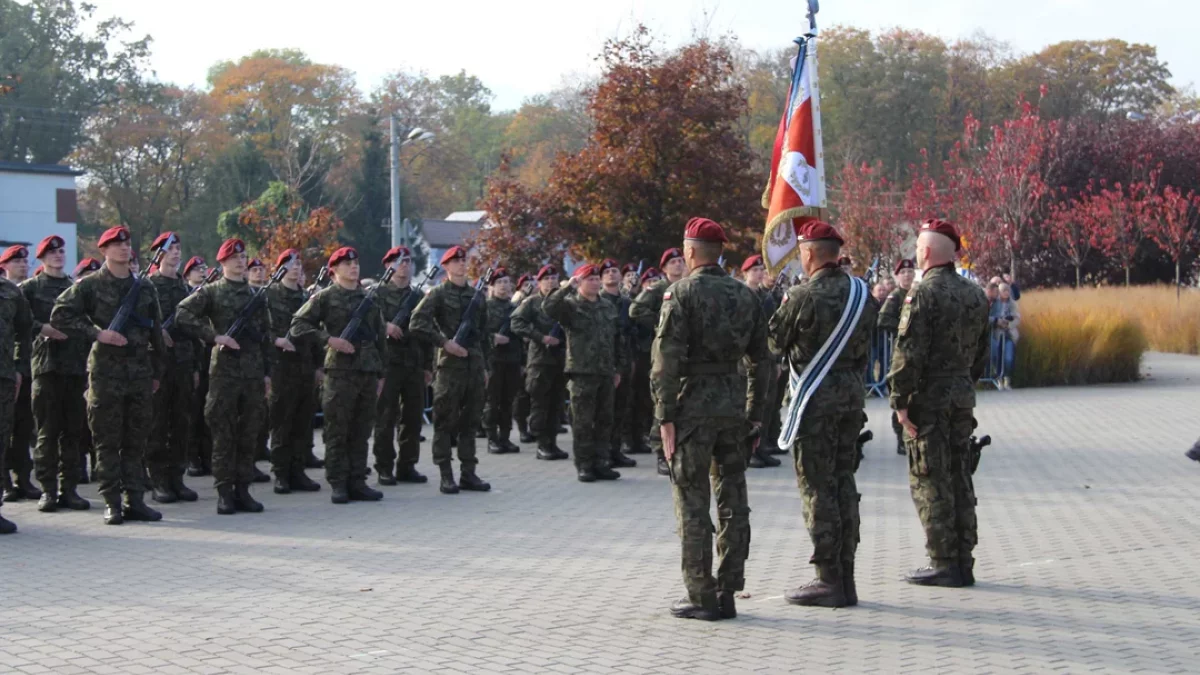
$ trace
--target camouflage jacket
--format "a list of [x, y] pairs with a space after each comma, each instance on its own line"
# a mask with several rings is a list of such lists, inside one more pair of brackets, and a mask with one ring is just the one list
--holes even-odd
[[92, 344], [83, 334], [69, 332], [67, 340], [52, 340], [39, 335], [43, 325], [50, 323], [50, 316], [58, 297], [73, 285], [73, 281], [69, 276], [53, 277], [47, 274], [40, 274], [18, 285], [30, 307], [32, 315], [32, 376], [50, 373], [57, 373], [67, 375], [86, 375], [88, 352]]
[[[832, 334], [841, 317], [849, 298], [851, 277], [835, 266], [817, 270], [805, 284], [789, 289], [781, 306], [769, 321], [768, 336], [771, 349], [784, 355], [795, 373], [802, 372]], [[805, 410], [805, 415], [824, 415], [862, 410], [864, 406], [864, 379], [878, 312], [877, 300], [868, 297], [861, 316], [844, 348], [811, 398]]]
[[611, 294], [602, 290], [600, 296], [614, 305], [617, 311], [617, 319], [620, 347], [624, 355], [624, 366], [621, 370], [622, 374], [628, 374], [633, 365], [637, 339], [636, 327], [629, 315], [631, 300], [622, 294]]
[[[270, 334], [272, 339], [288, 336], [293, 316], [305, 303], [310, 297], [303, 288], [289, 289], [282, 283], [274, 283], [267, 290], [267, 302], [270, 318]], [[321, 367], [325, 355], [324, 344], [313, 339], [293, 341], [295, 351], [290, 353], [272, 345], [270, 367], [273, 372], [278, 368], [297, 369], [302, 373], [309, 374]]]
[[293, 342], [309, 340], [325, 346], [324, 367], [326, 371], [353, 371], [371, 373], [383, 377], [385, 372], [387, 349], [383, 318], [376, 303], [364, 316], [356, 339], [352, 341], [356, 351], [352, 354], [343, 354], [327, 346], [329, 337], [339, 337], [368, 293], [362, 288], [346, 289], [335, 283], [314, 294], [293, 316], [288, 336]]
[[543, 305], [544, 311], [564, 327], [566, 334], [566, 353], [565, 372], [573, 374], [614, 375], [624, 371], [626, 355], [619, 328], [617, 307], [613, 303], [598, 297], [595, 301], [589, 301], [568, 284], [554, 291], [545, 298]]
[[442, 345], [453, 339], [465, 316], [475, 291], [471, 284], [459, 286], [447, 279], [428, 292], [419, 304], [413, 314], [410, 327], [413, 333], [438, 349], [436, 361], [437, 368], [465, 369], [473, 365], [481, 368], [485, 366], [492, 346], [490, 340], [486, 339], [486, 304], [479, 304], [472, 319], [475, 331], [466, 345], [460, 345], [468, 350], [467, 358], [456, 357], [441, 349]]
[[[88, 370], [91, 376], [133, 380], [145, 378], [161, 379], [165, 369], [163, 358], [165, 346], [162, 340], [162, 318], [155, 289], [152, 283], [143, 283], [134, 307], [135, 315], [151, 322], [151, 326], [143, 326], [132, 320], [128, 322], [123, 333], [128, 342], [124, 347], [119, 347], [93, 342], [88, 359]], [[100, 270], [83, 278], [59, 295], [51, 314], [51, 322], [54, 327], [69, 335], [83, 335], [89, 341], [94, 341], [99, 333], [107, 328], [119, 310], [126, 295], [133, 286], [135, 277], [131, 275], [124, 278], [115, 277], [104, 264]]]
[[215, 338], [226, 333], [258, 291], [247, 283], [221, 278], [200, 288], [181, 302], [176, 309], [176, 323], [203, 341], [205, 345], [211, 345], [209, 377], [243, 378], [247, 379], [262, 378], [268, 375], [268, 365], [273, 347], [269, 309], [264, 301], [252, 312], [242, 331], [234, 338], [241, 348], [236, 350], [225, 349], [215, 344]]
[[[546, 295], [535, 294], [524, 300], [514, 312], [511, 325], [514, 333], [528, 341], [527, 366], [538, 366], [561, 367], [565, 364], [565, 344], [552, 347], [543, 344], [542, 339], [553, 332], [556, 322], [542, 309]], [[565, 332], [559, 336], [560, 341], [565, 341]]]
[[[712, 418], [759, 420], [768, 383], [767, 377], [771, 362], [767, 351], [766, 324], [759, 299], [751, 289], [729, 276], [717, 265], [708, 265], [697, 268], [665, 290], [657, 335], [652, 346], [650, 379], [656, 405], [655, 417], [663, 422]], [[753, 386], [748, 397], [746, 383], [738, 368], [742, 356], [750, 357]]]
[[663, 278], [653, 284], [648, 288], [638, 294], [629, 307], [629, 315], [635, 325], [636, 336], [635, 347], [642, 354], [650, 351], [654, 340], [663, 302], [663, 297], [670, 283], [667, 279]]
[[[149, 275], [147, 279], [154, 284], [159, 298], [160, 308], [165, 322], [176, 310], [178, 304], [190, 294], [189, 286], [181, 277], [171, 278], [156, 272]], [[168, 348], [168, 353], [173, 354], [174, 362], [180, 364], [190, 364], [196, 359], [197, 345], [196, 336], [191, 334], [187, 329], [179, 324], [177, 316], [168, 332], [174, 344], [174, 348]]]
[[877, 324], [878, 328], [888, 331], [894, 334], [898, 330], [902, 308], [908, 292], [904, 289], [897, 287], [888, 296], [885, 300], [882, 308], [879, 313]]
[[0, 353], [11, 355], [13, 358], [0, 358], [0, 380], [15, 381], [17, 374], [29, 371], [31, 358], [31, 340], [33, 321], [29, 303], [18, 287], [7, 280], [0, 278]]
[[[411, 313], [408, 325], [399, 326], [405, 335], [399, 340], [387, 338], [390, 366], [410, 370], [433, 371], [433, 348], [411, 332]], [[385, 322], [391, 322], [411, 296], [419, 301], [425, 295], [420, 289], [409, 287], [400, 288], [390, 284], [380, 288], [376, 295], [376, 302], [380, 309]]]
[[522, 343], [520, 338], [513, 333], [511, 325], [511, 318], [516, 309], [510, 299], [488, 298], [487, 303], [487, 323], [486, 338], [494, 341], [493, 335], [502, 334], [510, 340], [508, 344], [502, 345], [493, 344], [489, 363], [520, 363]]
[[900, 410], [914, 407], [929, 410], [942, 410], [952, 408], [972, 408], [975, 404], [974, 382], [984, 373], [989, 358], [990, 336], [988, 328], [989, 303], [983, 290], [975, 283], [958, 275], [952, 265], [930, 268], [907, 295], [901, 317], [888, 381], [892, 409]]

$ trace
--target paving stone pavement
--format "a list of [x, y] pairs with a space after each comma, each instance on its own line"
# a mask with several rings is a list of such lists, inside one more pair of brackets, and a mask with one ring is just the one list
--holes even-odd
[[[0, 673], [516, 673], [965, 672], [1196, 672], [1200, 666], [1200, 466], [1181, 456], [1199, 431], [1200, 358], [1150, 354], [1145, 381], [1128, 385], [984, 393], [980, 398], [981, 431], [994, 435], [976, 479], [981, 539], [975, 589], [926, 589], [904, 584], [902, 573], [923, 562], [923, 537], [908, 493], [905, 460], [895, 454], [883, 401], [869, 402], [875, 438], [859, 473], [863, 521], [858, 567], [860, 606], [842, 610], [790, 607], [781, 592], [812, 577], [794, 473], [789, 467], [750, 471], [753, 543], [738, 620], [709, 623], [673, 620], [665, 609], [683, 593], [669, 487], [644, 458], [614, 483], [578, 484], [569, 462], [537, 462], [529, 446], [519, 455], [483, 456], [480, 473], [495, 486], [490, 494], [439, 495], [435, 484], [386, 488], [382, 503], [333, 506], [327, 492], [281, 497], [258, 485], [267, 513], [218, 516], [208, 479], [191, 479], [202, 495], [198, 503], [165, 506], [163, 523], [105, 527], [100, 512], [40, 514], [29, 501], [3, 507], [22, 533], [0, 539]], [[422, 469], [433, 474], [426, 444]]]

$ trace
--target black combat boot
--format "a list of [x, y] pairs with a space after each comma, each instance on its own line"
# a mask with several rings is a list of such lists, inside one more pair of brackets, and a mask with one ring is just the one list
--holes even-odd
[[715, 621], [720, 618], [716, 595], [706, 599], [699, 605], [693, 604], [689, 597], [685, 596], [672, 605], [670, 612], [675, 618], [696, 619], [707, 621]]
[[588, 483], [595, 482], [597, 478], [592, 468], [590, 467], [579, 467], [577, 470], [577, 479], [581, 482]]
[[364, 479], [357, 479], [352, 481], [348, 488], [348, 493], [351, 501], [380, 501], [383, 497], [383, 493], [369, 487]]
[[439, 467], [441, 478], [439, 489], [443, 494], [458, 494], [460, 490], [458, 483], [455, 480], [452, 466], [449, 461], [438, 466]]
[[664, 455], [659, 455], [657, 458], [657, 473], [661, 476], [671, 476], [671, 473], [669, 465]]
[[747, 462], [748, 467], [757, 469], [766, 468], [766, 465], [760, 455], [756, 452], [752, 452]]
[[225, 484], [217, 487], [217, 513], [221, 515], [231, 515], [236, 513], [237, 509], [234, 497], [234, 486]]
[[38, 511], [47, 513], [57, 511], [58, 507], [57, 494], [54, 489], [45, 489], [39, 501], [37, 507]]
[[720, 619], [733, 619], [737, 617], [735, 598], [735, 593], [732, 591], [718, 591], [717, 596], [717, 606]]
[[490, 454], [505, 454], [509, 452], [507, 448], [499, 443], [495, 429], [488, 429], [486, 433], [487, 443], [487, 452]]
[[105, 505], [104, 522], [109, 525], [122, 525], [125, 520], [120, 495], [105, 496]]
[[428, 482], [428, 478], [416, 470], [414, 465], [410, 464], [398, 465], [396, 476], [397, 481], [407, 483], [420, 484]]
[[290, 477], [281, 472], [276, 474], [273, 490], [275, 494], [286, 495], [292, 492]]
[[262, 471], [255, 465], [253, 468], [253, 483], [270, 483], [271, 479], [270, 475]]
[[144, 503], [142, 491], [128, 491], [125, 496], [125, 501], [123, 513], [125, 519], [130, 521], [151, 522], [156, 522], [162, 520], [162, 514]]
[[264, 506], [253, 498], [250, 492], [248, 484], [237, 484], [234, 493], [234, 504], [237, 511], [252, 513], [260, 513], [264, 510]]
[[906, 575], [906, 581], [911, 584], [927, 586], [936, 586], [956, 588], [964, 585], [963, 576], [957, 559], [951, 561], [934, 559], [929, 566], [920, 568]]
[[75, 487], [64, 485], [58, 496], [57, 502], [59, 507], [75, 511], [82, 511], [90, 509], [91, 503], [78, 495]]
[[520, 447], [516, 444], [512, 443], [509, 437], [510, 431], [501, 431], [497, 430], [497, 440], [498, 444], [505, 448], [507, 453], [520, 453]]
[[183, 502], [194, 502], [198, 500], [198, 494], [193, 490], [187, 487], [183, 481], [183, 472], [178, 472], [169, 479], [171, 486], [179, 500]]
[[608, 481], [612, 480], [616, 480], [620, 478], [620, 473], [607, 466], [600, 465], [593, 468], [593, 473], [598, 480], [604, 480]]
[[814, 606], [834, 608], [843, 607], [847, 604], [841, 572], [841, 567], [839, 563], [817, 563], [817, 578], [807, 584], [785, 593], [785, 600], [791, 604], [805, 606]]
[[554, 447], [550, 446], [539, 445], [536, 455], [537, 460], [541, 460], [552, 461], [558, 459], [558, 457]]
[[519, 425], [519, 443], [529, 444], [537, 442], [537, 437], [533, 434], [523, 425]]
[[858, 600], [854, 575], [854, 560], [844, 561], [842, 563], [842, 571], [843, 589], [847, 606], [857, 606]]
[[304, 470], [300, 469], [293, 472], [289, 477], [290, 486], [292, 490], [303, 492], [316, 492], [321, 490], [321, 485], [307, 476]]
[[318, 458], [311, 451], [305, 461], [305, 469], [322, 469], [325, 465], [324, 459]]
[[0, 514], [0, 535], [14, 534], [18, 531], [17, 524], [7, 520]]
[[1190, 459], [1196, 461], [1200, 461], [1200, 441], [1197, 442], [1192, 448], [1185, 452], [1185, 456]]
[[461, 475], [459, 481], [459, 486], [462, 490], [480, 492], [486, 492], [491, 490], [490, 484], [479, 478], [475, 472], [474, 466], [469, 466], [463, 465], [461, 471]]
[[178, 499], [168, 480], [164, 477], [159, 476], [152, 479], [152, 498], [156, 503], [165, 504], [175, 503]]
[[343, 481], [335, 483], [331, 483], [331, 502], [334, 504], [348, 504], [350, 500], [349, 489], [348, 483]]
[[397, 479], [390, 468], [384, 467], [376, 467], [378, 475], [377, 482], [379, 486], [388, 486], [388, 487], [397, 485]]
[[612, 466], [620, 468], [632, 468], [637, 466], [637, 462], [620, 451], [618, 443], [613, 449], [611, 453], [612, 457]]
[[32, 481], [29, 471], [17, 475], [17, 480], [16, 487], [23, 499], [27, 499], [36, 500], [42, 498], [43, 491], [35, 486]]
[[975, 585], [975, 578], [973, 573], [973, 569], [975, 561], [973, 557], [969, 555], [960, 558], [959, 565], [964, 587], [970, 587]]
[[1, 498], [4, 503], [12, 503], [21, 501], [22, 495], [16, 486], [12, 481], [8, 471], [3, 471], [3, 492]]

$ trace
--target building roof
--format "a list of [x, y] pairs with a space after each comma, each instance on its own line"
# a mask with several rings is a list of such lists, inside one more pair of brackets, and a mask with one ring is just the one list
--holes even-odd
[[453, 212], [445, 218], [446, 221], [455, 222], [468, 222], [481, 224], [487, 219], [488, 215], [487, 211], [481, 210], [475, 211], [463, 211]]
[[482, 227], [481, 223], [446, 220], [427, 220], [422, 220], [422, 235], [429, 248], [442, 249], [464, 244], [468, 239], [474, 238]]
[[82, 176], [84, 172], [65, 165], [37, 164], [33, 164], [21, 162], [0, 161], [0, 172], [19, 173], [45, 174], [69, 176]]

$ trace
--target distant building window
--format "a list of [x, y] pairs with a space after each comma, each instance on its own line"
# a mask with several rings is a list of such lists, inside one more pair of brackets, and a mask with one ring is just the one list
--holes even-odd
[[77, 193], [76, 189], [58, 189], [56, 192], [56, 223], [78, 223]]

